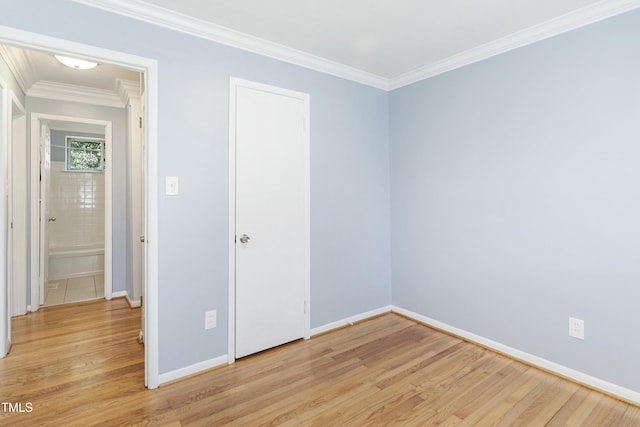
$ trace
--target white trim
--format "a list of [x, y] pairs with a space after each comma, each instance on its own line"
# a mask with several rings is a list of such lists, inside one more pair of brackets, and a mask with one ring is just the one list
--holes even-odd
[[273, 42], [200, 19], [139, 0], [72, 0], [78, 3], [107, 11], [190, 35], [264, 56], [356, 82], [382, 89], [386, 89], [388, 85], [387, 79], [365, 71]]
[[156, 60], [147, 60], [144, 82], [145, 86], [144, 95], [145, 114], [143, 114], [145, 143], [145, 206], [145, 242], [146, 246], [145, 263], [144, 303], [145, 365], [145, 384], [148, 388], [153, 389], [159, 387], [159, 316], [158, 285], [159, 277], [158, 268], [159, 264], [158, 243], [158, 136], [158, 64]]
[[235, 279], [236, 257], [235, 246], [236, 216], [236, 93], [239, 86], [297, 98], [303, 100], [305, 104], [304, 131], [305, 190], [305, 277], [304, 290], [305, 294], [304, 339], [309, 339], [311, 335], [310, 320], [311, 295], [310, 286], [310, 98], [309, 94], [246, 80], [230, 77], [229, 92], [229, 224], [228, 237], [229, 241], [228, 310], [228, 363], [233, 363], [235, 359]]
[[[23, 104], [14, 92], [10, 89], [9, 100], [11, 120], [10, 127], [8, 134], [11, 151], [8, 159], [11, 163], [11, 187], [9, 193], [11, 210], [12, 238], [11, 256], [13, 261], [11, 267], [11, 280], [8, 284], [11, 288], [13, 295], [12, 301], [9, 302], [11, 309], [11, 316], [24, 315], [27, 311], [27, 287], [28, 273], [27, 269], [28, 227], [27, 221], [28, 215], [28, 197], [27, 184], [28, 180], [27, 165], [28, 158], [27, 153], [28, 144], [27, 135], [27, 121], [26, 110]], [[21, 140], [16, 140], [16, 131], [20, 132]], [[19, 126], [15, 127], [17, 120]], [[16, 199], [21, 199], [18, 204]]]
[[[30, 210], [30, 222], [29, 227], [31, 239], [30, 240], [30, 272], [29, 270], [30, 307], [29, 311], [34, 312], [38, 311], [40, 306], [39, 260], [40, 254], [39, 242], [38, 238], [39, 232], [39, 198], [40, 194], [39, 185], [39, 180], [34, 179], [34, 171], [40, 171], [39, 156], [40, 151], [39, 147], [40, 143], [34, 140], [34, 134], [39, 136], [40, 132], [39, 127], [39, 121], [34, 121], [31, 116], [30, 131], [30, 141], [26, 142], [30, 145], [30, 152], [29, 156], [30, 162], [30, 200], [28, 201]], [[38, 229], [37, 233], [32, 232]]]
[[[145, 180], [146, 188], [146, 235], [147, 240], [145, 298], [145, 385], [151, 389], [157, 388], [159, 384], [158, 307], [158, 192], [157, 184], [158, 174], [157, 144], [158, 138], [158, 65], [157, 60], [115, 51], [61, 39], [4, 26], [0, 26], [0, 43], [15, 45], [27, 48], [43, 50], [53, 53], [73, 56], [135, 70], [145, 73], [146, 115], [145, 113], [146, 160], [147, 164]], [[37, 259], [37, 255], [31, 259]]]
[[208, 370], [214, 368], [218, 367], [227, 363], [228, 355], [223, 355], [215, 358], [211, 359], [169, 372], [160, 374], [159, 379], [159, 384], [163, 384]]
[[125, 297], [130, 308], [137, 308], [141, 307], [141, 303], [140, 299], [136, 300], [131, 300], [129, 295], [126, 291], [125, 293]]
[[640, 7], [640, 0], [602, 0], [598, 2], [474, 48], [459, 53], [392, 78], [387, 78], [295, 49], [224, 27], [139, 0], [72, 0], [78, 3], [97, 8], [163, 27], [293, 64], [384, 90], [393, 90], [491, 57], [608, 18]]
[[364, 320], [383, 314], [388, 313], [392, 311], [392, 306], [389, 305], [363, 313], [345, 318], [328, 324], [311, 329], [311, 336], [313, 336], [334, 330], [346, 326], [351, 325], [357, 322]]
[[126, 291], [115, 291], [117, 292], [112, 292], [112, 295], [111, 293], [112, 298], [119, 298], [126, 297], [127, 295]]
[[640, 405], [640, 393], [584, 373], [511, 347], [489, 339], [430, 318], [394, 305], [392, 305], [392, 311], [422, 323], [452, 334], [474, 343], [481, 345], [507, 355], [517, 360], [533, 365], [601, 391], [611, 394], [635, 403]]
[[311, 261], [310, 255], [311, 253], [311, 224], [310, 220], [311, 216], [311, 211], [310, 207], [311, 199], [311, 187], [310, 183], [311, 171], [310, 161], [311, 157], [310, 152], [310, 144], [311, 138], [310, 129], [311, 125], [310, 94], [301, 94], [305, 103], [304, 124], [304, 158], [305, 180], [304, 187], [305, 231], [305, 249], [304, 259], [305, 283], [304, 287], [305, 297], [305, 308], [304, 312], [305, 316], [304, 339], [309, 339], [311, 336], [311, 289], [310, 281]]
[[105, 141], [104, 154], [106, 162], [104, 166], [105, 205], [105, 231], [104, 254], [104, 295], [107, 300], [113, 298], [112, 289], [113, 291], [113, 196], [113, 145], [112, 124], [109, 120], [105, 126]]
[[140, 83], [135, 81], [128, 80], [117, 78], [115, 84], [114, 91], [118, 96], [122, 102], [123, 107], [127, 105], [130, 99], [140, 100]]
[[236, 89], [233, 78], [231, 78], [229, 87], [229, 190], [228, 192], [229, 196], [228, 215], [229, 219], [228, 242], [228, 252], [229, 256], [228, 273], [228, 363], [231, 364], [235, 362], [235, 303], [236, 299], [235, 290], [236, 247], [235, 240], [236, 218], [236, 175], [235, 171], [236, 159], [236, 129], [235, 125], [236, 119]]
[[[6, 177], [4, 171], [0, 175], [0, 188], [2, 191], [2, 197], [0, 197], [0, 242], [3, 242], [0, 246], [0, 282], [2, 285], [0, 289], [0, 358], [5, 357], [9, 352], [11, 345], [11, 332], [10, 327], [11, 323], [10, 314], [10, 294], [7, 277], [8, 258], [7, 253], [8, 242], [7, 223], [7, 219], [5, 216], [7, 208], [4, 203], [7, 183]], [[10, 90], [5, 80], [0, 75], [0, 92], [2, 96], [0, 100], [0, 149], [2, 153], [2, 167], [6, 168], [6, 156], [9, 138], [8, 130], [10, 118], [9, 116], [10, 110], [8, 92]]]
[[30, 62], [24, 50], [20, 49], [16, 49], [10, 50], [8, 46], [0, 45], [0, 55], [5, 61], [10, 70], [23, 93], [26, 93], [36, 79], [36, 77], [33, 72], [33, 68], [30, 64]]
[[32, 85], [27, 92], [27, 96], [31, 97], [72, 102], [118, 108], [124, 108], [125, 104], [119, 95], [112, 91], [64, 83], [45, 81], [39, 81]]

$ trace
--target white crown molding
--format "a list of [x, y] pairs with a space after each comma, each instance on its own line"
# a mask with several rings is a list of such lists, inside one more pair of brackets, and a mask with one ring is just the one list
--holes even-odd
[[477, 62], [557, 35], [633, 10], [640, 7], [640, 0], [603, 0], [596, 3], [498, 39], [417, 69], [389, 80], [387, 89], [392, 90]]
[[223, 44], [310, 69], [385, 90], [388, 88], [388, 79], [333, 61], [257, 37], [221, 26], [139, 0], [73, 0], [74, 2], [97, 8], [184, 33]]
[[136, 81], [121, 79], [116, 79], [114, 91], [120, 98], [125, 105], [129, 102], [130, 99], [140, 99], [140, 83]]
[[0, 45], [0, 57], [3, 58], [18, 84], [23, 92], [26, 93], [37, 79], [34, 73], [34, 69], [24, 49], [10, 48], [4, 45]]
[[465, 51], [393, 78], [386, 78], [294, 49], [217, 25], [138, 0], [72, 0], [75, 2], [174, 30], [269, 57], [384, 90], [392, 90], [516, 49], [640, 7], [640, 0], [604, 0], [474, 48]]
[[44, 81], [39, 81], [32, 86], [25, 95], [32, 97], [87, 104], [118, 108], [122, 108], [126, 105], [122, 100], [119, 95], [111, 91], [75, 85]]

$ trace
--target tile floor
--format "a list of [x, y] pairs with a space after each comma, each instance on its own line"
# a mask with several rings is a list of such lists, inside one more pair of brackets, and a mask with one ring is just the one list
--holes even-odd
[[44, 306], [48, 306], [101, 298], [104, 296], [104, 275], [96, 275], [76, 278], [55, 280], [49, 281], [45, 289], [45, 295]]

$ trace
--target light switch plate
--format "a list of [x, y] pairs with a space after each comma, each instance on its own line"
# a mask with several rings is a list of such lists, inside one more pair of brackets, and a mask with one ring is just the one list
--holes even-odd
[[166, 195], [178, 195], [179, 193], [179, 186], [178, 177], [172, 176], [167, 176], [165, 179], [165, 183], [166, 187], [165, 190]]

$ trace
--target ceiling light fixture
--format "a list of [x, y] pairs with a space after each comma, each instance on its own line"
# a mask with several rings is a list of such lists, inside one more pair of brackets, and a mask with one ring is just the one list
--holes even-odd
[[58, 55], [54, 55], [57, 60], [61, 63], [68, 67], [75, 69], [86, 70], [94, 68], [98, 65], [97, 63], [80, 59], [74, 58]]

